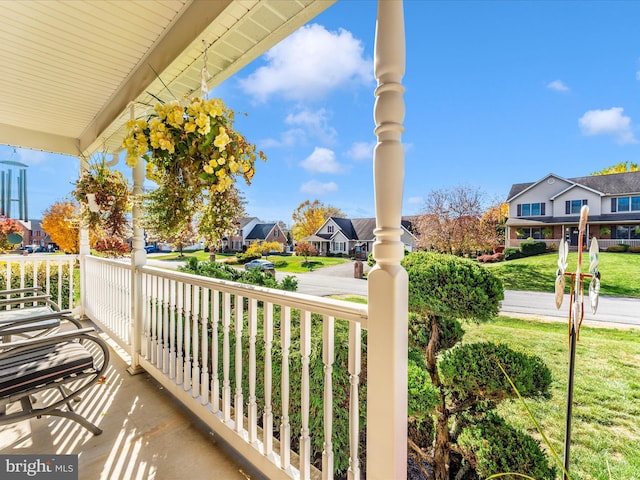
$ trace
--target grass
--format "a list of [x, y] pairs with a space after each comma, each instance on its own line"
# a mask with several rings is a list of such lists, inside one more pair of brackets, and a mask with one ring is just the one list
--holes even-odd
[[[553, 253], [490, 264], [482, 264], [491, 269], [504, 282], [504, 289], [549, 292], [553, 292], [557, 268], [557, 254]], [[601, 252], [599, 258], [600, 262], [599, 269], [601, 276], [601, 285], [600, 294], [605, 295], [631, 297], [640, 297], [640, 255], [625, 253], [613, 253]], [[568, 266], [567, 271], [574, 272], [577, 265], [577, 253], [573, 252], [568, 255]], [[589, 263], [588, 254], [583, 254], [582, 270], [588, 273]], [[567, 277], [567, 286], [569, 281]]]
[[[302, 256], [286, 256], [273, 255], [264, 257], [274, 263], [276, 271], [286, 273], [303, 273], [320, 268], [337, 265], [348, 262], [349, 258], [335, 257], [308, 257], [306, 262]], [[163, 255], [153, 255], [153, 260], [178, 261], [184, 261], [190, 257], [194, 257], [201, 261], [209, 261], [209, 253], [202, 251], [192, 252], [183, 252], [182, 257], [179, 252], [174, 252]], [[229, 254], [222, 254], [216, 253], [216, 260], [226, 259], [229, 263], [234, 264], [235, 260], [235, 255]]]
[[[577, 348], [574, 382], [574, 399], [570, 473], [573, 479], [625, 479], [640, 478], [640, 368], [640, 330], [626, 330], [594, 329], [583, 326]], [[561, 459], [563, 452], [568, 361], [568, 344], [567, 325], [560, 323], [546, 323], [501, 317], [496, 321], [480, 325], [465, 325], [465, 342], [490, 341], [507, 344], [514, 349], [536, 354], [543, 358], [553, 373], [552, 398], [548, 401], [526, 401]], [[521, 404], [516, 401], [507, 401], [499, 409], [514, 425], [527, 430], [535, 437], [539, 436]], [[611, 470], [611, 478], [607, 469], [607, 461]]]

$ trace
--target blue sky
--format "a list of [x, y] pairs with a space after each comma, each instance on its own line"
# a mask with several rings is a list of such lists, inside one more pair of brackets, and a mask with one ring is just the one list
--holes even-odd
[[[406, 89], [404, 214], [419, 213], [430, 190], [469, 184], [484, 191], [488, 202], [505, 199], [512, 183], [535, 181], [551, 172], [564, 177], [582, 176], [623, 161], [640, 162], [640, 45], [637, 32], [640, 2], [480, 1], [445, 1], [405, 0], [407, 48], [406, 72], [403, 82]], [[267, 154], [268, 162], [259, 164], [252, 186], [242, 186], [249, 215], [291, 224], [291, 213], [302, 201], [317, 199], [337, 207], [352, 217], [374, 217], [372, 168], [374, 81], [372, 66], [377, 1], [341, 0], [306, 26], [209, 93], [222, 99], [237, 112], [235, 127]], [[66, 157], [0, 146], [0, 160], [19, 160], [29, 165], [29, 216], [36, 219], [54, 201], [69, 195], [78, 170], [78, 160]]]

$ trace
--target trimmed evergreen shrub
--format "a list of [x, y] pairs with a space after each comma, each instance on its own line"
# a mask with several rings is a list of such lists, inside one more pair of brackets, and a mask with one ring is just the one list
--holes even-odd
[[515, 248], [511, 247], [510, 248], [506, 248], [504, 252], [505, 258], [506, 261], [521, 258], [525, 257], [524, 256], [519, 248]]
[[262, 254], [252, 253], [240, 253], [236, 254], [237, 263], [243, 264], [249, 262], [253, 260], [262, 258]]
[[613, 245], [608, 247], [606, 250], [607, 252], [620, 253], [621, 253], [629, 251], [629, 245], [625, 244], [616, 244], [618, 245]]
[[[517, 429], [507, 423], [495, 413], [491, 412], [480, 421], [464, 429], [458, 438], [458, 444], [465, 459], [471, 464], [476, 466], [476, 472], [480, 478], [486, 478], [491, 475], [501, 473], [516, 473], [525, 474], [538, 480], [552, 480], [556, 478], [556, 469], [548, 464], [546, 456], [541, 448], [540, 443], [525, 432]], [[521, 478], [514, 475], [504, 478]]]
[[526, 241], [520, 243], [520, 249], [524, 257], [525, 256], [532, 256], [541, 254], [546, 252], [546, 242]]

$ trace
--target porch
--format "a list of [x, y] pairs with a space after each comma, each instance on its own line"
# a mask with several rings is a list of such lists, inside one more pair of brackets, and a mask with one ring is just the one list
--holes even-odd
[[[3, 454], [78, 454], [81, 478], [178, 478], [188, 465], [191, 478], [360, 478], [366, 456], [365, 430], [366, 376], [360, 378], [366, 359], [365, 334], [368, 316], [364, 305], [222, 281], [147, 266], [135, 268], [126, 262], [89, 256], [37, 255], [0, 257], [0, 269], [13, 289], [39, 285], [63, 307], [71, 307], [99, 329], [114, 352], [105, 384], [96, 385], [77, 405], [77, 410], [105, 431], [97, 437], [68, 420], [50, 416], [0, 427], [0, 449]], [[132, 291], [139, 291], [140, 322], [131, 323]]]
[[[0, 263], [16, 263], [17, 284], [43, 286], [95, 323], [114, 343], [130, 354], [129, 374], [147, 374], [258, 471], [269, 479], [361, 477], [366, 468], [369, 478], [398, 479], [406, 477], [408, 275], [400, 265], [403, 255], [401, 220], [404, 161], [402, 138], [404, 111], [402, 78], [405, 70], [404, 17], [402, 1], [378, 2], [374, 75], [377, 81], [374, 110], [376, 145], [372, 159], [376, 211], [374, 255], [377, 264], [368, 276], [369, 306], [219, 281], [147, 266], [140, 203], [133, 203], [133, 256], [125, 262], [91, 257], [87, 229], [80, 232], [80, 255], [46, 259], [0, 257]], [[195, 95], [202, 87], [213, 88], [330, 6], [334, 1], [175, 1], [156, 7], [154, 31], [147, 33], [147, 2], [117, 2], [105, 8], [98, 2], [85, 2], [86, 12], [65, 3], [50, 2], [62, 21], [52, 27], [46, 15], [34, 16], [29, 3], [11, 2], [17, 12], [7, 18], [20, 24], [27, 17], [35, 24], [33, 36], [19, 45], [6, 37], [7, 50], [20, 53], [15, 58], [34, 58], [34, 64], [19, 71], [36, 72], [53, 83], [21, 91], [21, 77], [5, 87], [11, 110], [6, 116], [12, 123], [0, 127], [0, 141], [7, 144], [88, 158], [98, 150], [112, 155], [111, 167], [118, 162], [127, 121], [145, 114], [157, 100], [171, 101], [166, 84], [176, 98]], [[76, 45], [78, 32], [91, 31], [81, 56], [50, 57], [46, 70], [33, 46], [50, 44], [35, 33], [55, 34]], [[138, 161], [132, 172], [134, 196], [144, 193], [145, 163]], [[88, 77], [102, 79], [101, 87], [86, 88]], [[33, 90], [51, 92], [45, 103], [32, 94]], [[171, 451], [166, 461], [180, 463]], [[153, 450], [140, 445], [147, 459]], [[78, 264], [79, 278], [72, 274]]]

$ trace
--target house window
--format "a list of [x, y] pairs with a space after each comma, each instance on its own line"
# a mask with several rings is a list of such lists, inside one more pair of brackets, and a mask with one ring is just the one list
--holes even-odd
[[611, 238], [619, 240], [640, 239], [640, 225], [617, 225], [611, 227]]
[[334, 252], [344, 252], [346, 249], [346, 243], [344, 242], [335, 242], [334, 245]]
[[334, 228], [333, 225], [328, 225], [327, 227], [327, 231], [328, 233], [332, 233], [334, 232]]
[[276, 228], [276, 230], [274, 230], [274, 237], [277, 238], [278, 238], [279, 234], [279, 232]]
[[525, 239], [529, 238], [536, 239], [544, 239], [543, 228], [539, 227], [533, 228], [517, 228], [516, 233], [518, 239]]
[[611, 212], [617, 212], [640, 211], [640, 196], [633, 196], [631, 197], [619, 197], [611, 199]]
[[530, 216], [545, 216], [545, 202], [541, 202], [539, 203], [535, 203], [517, 204], [517, 216], [521, 216], [525, 217]]
[[584, 199], [582, 200], [567, 200], [565, 203], [565, 214], [580, 214], [582, 206], [587, 205], [589, 200]]

